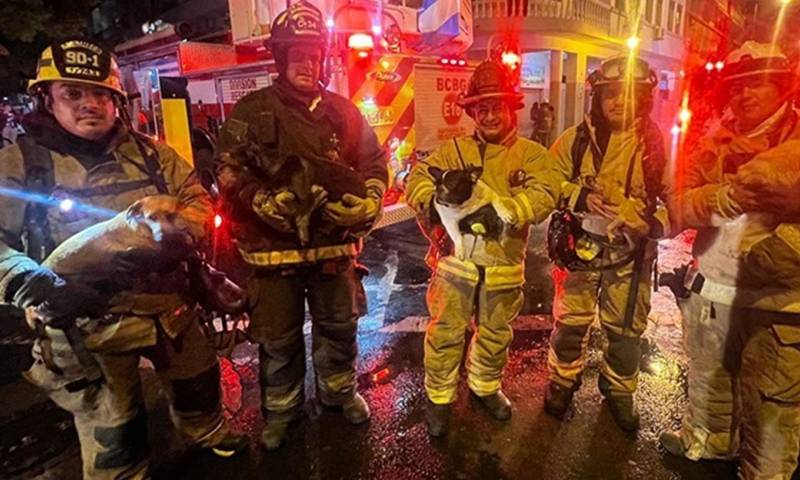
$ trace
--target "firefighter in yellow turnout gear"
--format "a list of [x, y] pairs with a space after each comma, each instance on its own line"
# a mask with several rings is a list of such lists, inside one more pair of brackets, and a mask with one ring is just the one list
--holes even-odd
[[[192, 306], [185, 297], [186, 274], [180, 271], [123, 275], [110, 274], [91, 288], [78, 288], [39, 262], [63, 241], [102, 221], [97, 211], [124, 211], [138, 200], [167, 190], [159, 199], [184, 206], [178, 215], [195, 239], [202, 238], [211, 210], [211, 200], [192, 174], [190, 166], [169, 147], [147, 143], [146, 149], [158, 163], [158, 174], [149, 170], [130, 130], [118, 119], [116, 104], [125, 100], [115, 59], [111, 53], [87, 39], [72, 39], [54, 44], [42, 53], [36, 78], [29, 88], [39, 101], [38, 110], [26, 118], [27, 139], [0, 152], [0, 246], [0, 300], [38, 313], [28, 321], [41, 327], [33, 350], [34, 364], [25, 376], [45, 391], [56, 404], [73, 414], [80, 445], [85, 479], [148, 478], [146, 415], [138, 368], [141, 356], [150, 359], [169, 393], [172, 419], [182, 434], [199, 447], [212, 447], [223, 456], [246, 446], [245, 439], [231, 434], [222, 415], [218, 363], [214, 352], [203, 335]], [[37, 203], [5, 193], [11, 190], [62, 198], [62, 203]], [[77, 257], [72, 264], [94, 260]], [[94, 290], [113, 293], [99, 295]], [[109, 264], [107, 272], [117, 271]], [[93, 272], [98, 278], [106, 272]]]
[[688, 406], [679, 433], [663, 433], [659, 441], [670, 453], [694, 460], [740, 458], [740, 479], [788, 480], [796, 470], [800, 444], [800, 194], [800, 111], [792, 106], [791, 97], [798, 80], [786, 58], [770, 45], [749, 41], [727, 57], [721, 81], [725, 104], [722, 120], [708, 134], [688, 160], [684, 183], [680, 185], [675, 218], [686, 228], [698, 229], [693, 251], [697, 263], [690, 268], [685, 298], [680, 299], [686, 351], [689, 358], [688, 381]]
[[605, 240], [599, 242], [577, 243], [578, 256], [587, 262], [556, 260], [567, 272], [563, 285], [557, 286], [553, 310], [556, 325], [551, 337], [549, 356], [550, 382], [545, 400], [545, 410], [559, 419], [563, 418], [581, 381], [585, 363], [585, 350], [590, 327], [597, 314], [608, 339], [599, 384], [614, 418], [621, 428], [629, 432], [638, 428], [639, 419], [632, 396], [637, 388], [640, 336], [644, 332], [650, 305], [650, 282], [656, 239], [668, 230], [666, 209], [656, 207], [657, 198], [665, 196], [663, 177], [665, 156], [661, 133], [649, 118], [655, 77], [646, 62], [622, 56], [608, 59], [588, 78], [593, 90], [592, 110], [583, 123], [564, 132], [551, 149], [556, 158], [573, 166], [573, 180], [564, 186], [562, 194], [567, 210], [575, 215], [583, 230]]
[[[415, 167], [409, 176], [407, 200], [419, 215], [421, 225], [436, 217], [446, 226], [450, 225], [449, 238], [460, 235], [455, 252], [444, 252], [436, 264], [427, 295], [431, 321], [425, 336], [425, 387], [428, 398], [428, 431], [433, 436], [443, 436], [448, 429], [450, 406], [455, 400], [466, 330], [473, 315], [478, 328], [469, 350], [468, 387], [493, 417], [506, 421], [511, 415], [511, 405], [501, 390], [501, 379], [513, 334], [511, 324], [523, 305], [524, 263], [529, 224], [542, 222], [555, 207], [561, 183], [567, 179], [570, 166], [566, 160], [555, 161], [542, 146], [518, 136], [514, 111], [522, 106], [521, 98], [515, 91], [506, 69], [498, 63], [486, 61], [476, 69], [462, 104], [477, 123], [475, 135], [447, 141], [426, 160]], [[459, 215], [487, 203], [505, 214], [502, 231], [496, 238], [481, 233], [484, 228], [467, 227], [466, 233], [453, 233], [450, 212]], [[474, 183], [471, 199], [454, 208], [442, 208], [459, 185], [448, 184], [466, 170]]]

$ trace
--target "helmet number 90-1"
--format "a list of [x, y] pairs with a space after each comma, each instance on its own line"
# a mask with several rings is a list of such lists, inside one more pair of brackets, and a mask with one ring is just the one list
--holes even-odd
[[95, 54], [87, 54], [86, 52], [80, 51], [72, 50], [65, 52], [65, 59], [68, 64], [77, 65], [91, 65], [98, 68], [100, 67], [99, 60], [99, 56]]

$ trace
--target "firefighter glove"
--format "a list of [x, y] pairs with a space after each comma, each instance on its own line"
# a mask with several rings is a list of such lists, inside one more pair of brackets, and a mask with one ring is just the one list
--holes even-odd
[[22, 280], [13, 297], [13, 304], [22, 309], [35, 308], [39, 317], [46, 322], [63, 319], [71, 321], [78, 317], [98, 315], [102, 313], [103, 302], [96, 291], [86, 286], [66, 281], [48, 268], [41, 266], [34, 270], [23, 274]]
[[608, 229], [609, 234], [612, 238], [626, 234], [634, 238], [642, 238], [648, 236], [652, 227], [645, 219], [642, 213], [644, 210], [644, 205], [640, 200], [634, 199], [627, 199], [616, 209], [617, 212], [616, 216], [609, 226]]
[[296, 201], [296, 196], [291, 192], [283, 190], [279, 192], [260, 190], [254, 195], [252, 202], [253, 211], [267, 224], [273, 228], [281, 232], [288, 233], [294, 231], [294, 227], [290, 219], [290, 215], [294, 209], [293, 205]]
[[325, 204], [323, 212], [326, 219], [336, 225], [347, 227], [370, 223], [377, 217], [380, 212], [380, 200], [372, 197], [363, 198], [352, 194], [344, 194], [340, 202], [329, 202]]

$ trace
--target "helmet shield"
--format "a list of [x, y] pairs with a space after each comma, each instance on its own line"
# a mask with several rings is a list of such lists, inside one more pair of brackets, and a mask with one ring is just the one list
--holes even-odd
[[75, 82], [108, 88], [121, 95], [126, 95], [121, 83], [121, 76], [116, 59], [110, 51], [89, 39], [70, 39], [55, 43], [43, 51], [38, 61], [36, 78], [29, 83], [29, 91], [33, 90], [36, 86], [46, 82], [61, 81]]

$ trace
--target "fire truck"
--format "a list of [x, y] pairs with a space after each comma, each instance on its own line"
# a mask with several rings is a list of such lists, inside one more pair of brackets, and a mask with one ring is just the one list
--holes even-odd
[[[443, 140], [471, 132], [471, 121], [457, 104], [458, 95], [465, 91], [476, 62], [467, 61], [464, 54], [472, 43], [470, 2], [466, 0], [455, 4], [455, 19], [442, 28], [436, 27], [437, 18], [448, 20], [434, 1], [427, 1], [433, 8], [428, 9], [386, 4], [379, 1], [311, 0], [326, 16], [331, 38], [331, 48], [327, 55], [329, 78], [328, 89], [350, 98], [361, 111], [389, 154], [391, 184], [386, 199], [388, 224], [408, 217], [408, 210], [402, 208], [403, 180], [416, 158], [427, 156]], [[117, 51], [129, 88], [139, 92], [135, 105], [141, 129], [169, 143], [188, 159], [203, 163], [208, 161], [217, 127], [228, 117], [236, 101], [248, 93], [270, 85], [278, 72], [265, 45], [273, 18], [288, 5], [285, 0], [229, 0], [231, 26], [230, 43], [182, 42], [176, 34], [173, 42], [162, 40], [170, 36], [169, 27], [155, 35], [162, 39], [156, 47], [148, 47], [147, 36], [118, 46]]]

